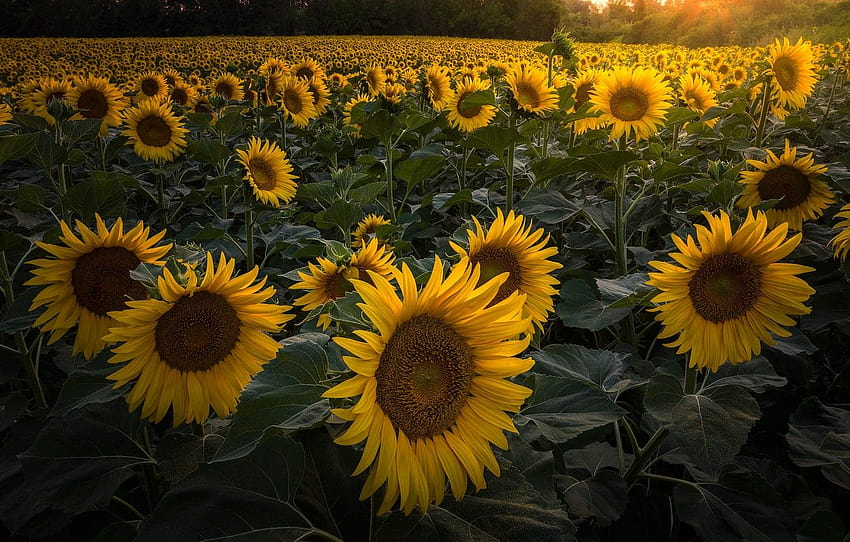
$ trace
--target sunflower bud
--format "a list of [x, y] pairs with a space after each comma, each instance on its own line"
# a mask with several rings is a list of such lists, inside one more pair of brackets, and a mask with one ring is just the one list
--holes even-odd
[[551, 40], [554, 45], [553, 53], [562, 57], [565, 64], [575, 57], [575, 42], [568, 32], [563, 27], [553, 32]]

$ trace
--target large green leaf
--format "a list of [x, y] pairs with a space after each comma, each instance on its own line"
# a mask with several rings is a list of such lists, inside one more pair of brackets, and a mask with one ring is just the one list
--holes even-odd
[[659, 421], [668, 424], [672, 421], [674, 407], [681, 401], [684, 396], [682, 381], [677, 377], [667, 374], [659, 372], [652, 376], [648, 383], [644, 400], [644, 404], [647, 411], [650, 415]]
[[204, 138], [190, 142], [187, 148], [187, 152], [195, 159], [201, 162], [214, 166], [227, 157], [231, 156], [232, 152], [229, 148], [214, 139]]
[[125, 192], [122, 185], [108, 178], [99, 177], [94, 179], [77, 183], [68, 190], [64, 199], [65, 204], [80, 215], [85, 222], [93, 222], [95, 212], [104, 217], [118, 217], [125, 216], [127, 210]]
[[11, 135], [0, 137], [0, 164], [10, 160], [15, 160], [23, 158], [32, 150], [38, 139], [38, 134], [33, 133], [31, 134], [25, 134]]
[[516, 129], [495, 125], [490, 125], [476, 130], [469, 135], [464, 143], [465, 146], [488, 150], [498, 157], [501, 157], [510, 145], [519, 141], [521, 136]]
[[581, 211], [577, 206], [565, 198], [560, 192], [553, 190], [536, 190], [517, 203], [516, 207], [517, 211], [527, 216], [546, 224], [558, 224], [571, 218]]
[[68, 149], [81, 142], [92, 141], [98, 137], [102, 123], [102, 119], [92, 118], [85, 118], [77, 120], [71, 120], [65, 121], [62, 125], [62, 129], [67, 143]]
[[564, 325], [594, 331], [599, 331], [620, 321], [630, 313], [630, 307], [622, 308], [612, 307], [610, 303], [603, 302], [596, 294], [593, 288], [584, 279], [571, 279], [563, 283], [560, 292], [560, 301], [556, 307], [556, 312]]
[[795, 464], [802, 467], [820, 467], [823, 475], [833, 483], [846, 489], [850, 489], [850, 411], [843, 409], [824, 405], [816, 398], [812, 397], [802, 402], [795, 413], [789, 418], [789, 433], [785, 436], [789, 446], [788, 455]]
[[772, 387], [782, 387], [787, 384], [787, 379], [777, 374], [768, 360], [760, 355], [748, 362], [737, 364], [723, 364], [716, 373], [707, 374], [705, 388], [709, 389], [734, 384], [753, 392], [761, 393]]
[[107, 380], [107, 376], [117, 370], [119, 366], [110, 364], [106, 361], [111, 354], [103, 352], [93, 359], [82, 364], [71, 373], [65, 381], [51, 412], [51, 416], [64, 416], [75, 410], [90, 404], [110, 402], [124, 394], [122, 390], [113, 389], [114, 382]]
[[584, 172], [609, 180], [613, 180], [616, 176], [620, 168], [637, 159], [637, 155], [630, 151], [611, 150], [600, 153], [586, 155], [574, 161], [570, 166], [570, 170], [575, 173]]
[[555, 482], [561, 492], [563, 501], [572, 515], [583, 519], [594, 518], [608, 522], [615, 521], [621, 517], [628, 504], [628, 492], [626, 483], [614, 470], [602, 470], [588, 478], [578, 478], [567, 475], [555, 475]]
[[616, 421], [626, 413], [610, 399], [606, 393], [597, 388], [579, 382], [571, 378], [534, 374], [525, 383], [534, 389], [527, 406], [513, 419], [520, 431], [523, 439], [529, 442], [540, 439], [553, 443], [564, 443], [587, 431]]
[[426, 179], [435, 175], [442, 169], [446, 161], [445, 156], [432, 154], [414, 157], [400, 162], [394, 167], [394, 175], [407, 183], [406, 192], [408, 195], [414, 187]]
[[531, 357], [536, 361], [535, 372], [575, 379], [609, 393], [619, 392], [636, 383], [625, 375], [628, 364], [629, 355], [610, 351], [589, 349], [579, 345], [564, 345], [549, 345], [544, 350], [531, 352]]

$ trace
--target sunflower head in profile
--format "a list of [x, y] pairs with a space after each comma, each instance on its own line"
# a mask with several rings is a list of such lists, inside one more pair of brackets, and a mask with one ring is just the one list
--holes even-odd
[[280, 109], [286, 118], [291, 118], [294, 124], [302, 129], [307, 126], [310, 120], [316, 118], [318, 115], [313, 103], [313, 96], [310, 92], [310, 87], [306, 80], [290, 76], [282, 78], [280, 93]]
[[38, 246], [55, 258], [33, 260], [29, 263], [37, 267], [31, 273], [35, 276], [25, 283], [44, 287], [32, 302], [31, 311], [45, 305], [46, 309], [33, 324], [44, 332], [50, 332], [48, 344], [54, 343], [77, 325], [77, 332], [73, 347], [73, 354], [81, 353], [88, 360], [105, 347], [103, 338], [111, 325], [117, 325], [108, 312], [124, 309], [131, 300], [147, 299], [148, 294], [144, 284], [133, 279], [130, 273], [142, 263], [160, 265], [166, 263], [161, 260], [173, 245], [157, 245], [165, 234], [165, 230], [153, 236], [142, 221], [125, 233], [122, 219], [118, 219], [110, 230], [99, 215], [95, 215], [96, 227], [94, 231], [81, 222], [76, 222], [79, 238], [64, 221], [60, 222], [62, 234], [59, 238], [61, 245], [37, 242]]
[[810, 43], [799, 38], [795, 45], [791, 45], [787, 37], [781, 43], [778, 39], [768, 49], [770, 68], [769, 74], [774, 78], [771, 87], [771, 97], [773, 102], [778, 108], [790, 110], [800, 109], [804, 107], [807, 99], [813, 92], [817, 77], [813, 58], [814, 54]]
[[211, 254], [207, 253], [205, 273], [201, 276], [191, 267], [187, 266], [185, 283], [179, 282], [166, 267], [157, 282], [161, 298], [127, 302], [128, 309], [110, 313], [121, 325], [111, 328], [106, 340], [119, 343], [113, 348], [109, 363], [124, 364], [107, 378], [114, 381], [114, 389], [135, 381], [126, 399], [132, 412], [141, 406], [141, 416], [156, 422], [161, 421], [171, 407], [173, 413], [173, 424], [197, 422], [203, 424], [207, 419], [211, 408], [221, 417], [234, 411], [240, 393], [266, 362], [274, 358], [281, 345], [267, 334], [276, 332], [294, 316], [287, 312], [291, 307], [266, 303], [275, 293], [275, 287], [265, 285], [265, 278], [257, 282], [258, 267], [240, 276], [234, 276], [235, 260], [220, 256], [217, 266]]
[[188, 130], [184, 127], [180, 118], [173, 113], [171, 106], [167, 103], [154, 100], [147, 100], [136, 107], [131, 108], [125, 112], [125, 121], [127, 126], [123, 133], [129, 138], [128, 144], [133, 143], [134, 151], [139, 157], [159, 163], [171, 161], [185, 150], [186, 142], [186, 137]]
[[191, 85], [182, 81], [177, 81], [170, 90], [168, 98], [170, 102], [184, 107], [193, 108], [199, 98], [196, 88]]
[[162, 76], [164, 80], [168, 86], [172, 87], [179, 83], [183, 82], [183, 78], [181, 74], [176, 69], [172, 68], [167, 68], [162, 71]]
[[787, 239], [788, 228], [785, 222], [768, 232], [768, 220], [760, 210], [755, 216], [749, 211], [744, 222], [733, 235], [728, 214], [720, 210], [718, 216], [703, 212], [709, 226], [696, 225], [698, 245], [690, 234], [685, 241], [673, 234], [672, 239], [680, 251], [669, 254], [679, 265], [654, 260], [649, 264], [659, 272], [649, 274], [648, 284], [662, 291], [654, 297], [656, 318], [663, 326], [658, 338], [667, 339], [679, 334], [677, 338], [665, 346], [676, 347], [679, 355], [690, 351], [690, 367], [709, 368], [713, 373], [727, 361], [735, 364], [748, 361], [761, 352], [761, 343], [775, 344], [773, 334], [784, 338], [791, 334], [781, 326], [795, 325], [790, 316], [808, 314], [811, 310], [802, 304], [815, 292], [807, 283], [796, 275], [814, 270], [806, 266], [778, 262], [794, 251], [802, 237], [801, 233]]
[[352, 354], [342, 359], [356, 375], [325, 392], [325, 398], [359, 398], [351, 408], [333, 409], [334, 415], [353, 423], [334, 442], [350, 446], [366, 440], [362, 455], [352, 475], [358, 475], [371, 466], [360, 496], [364, 500], [386, 486], [378, 514], [387, 513], [397, 502], [406, 515], [418, 506], [424, 513], [431, 503], [439, 504], [444, 497], [447, 479], [457, 501], [464, 497], [470, 479], [478, 490], [486, 487], [485, 468], [497, 476], [501, 473], [490, 444], [507, 449], [504, 431], [517, 432], [508, 412], [517, 412], [532, 391], [506, 380], [532, 368], [533, 360], [515, 357], [526, 349], [530, 338], [516, 339], [529, 325], [529, 319], [521, 317], [522, 295], [517, 293], [499, 303], [491, 303], [504, 276], [481, 285], [477, 269], [457, 264], [445, 278], [442, 261], [437, 256], [429, 280], [420, 291], [407, 265], [394, 273], [401, 294], [400, 298], [387, 278], [372, 273], [372, 284], [354, 280], [354, 286], [364, 301], [359, 305], [375, 330], [355, 332], [359, 339], [335, 338], [337, 344]]
[[533, 332], [535, 326], [541, 329], [548, 316], [554, 309], [552, 298], [558, 292], [554, 287], [559, 281], [549, 274], [561, 268], [561, 264], [548, 260], [558, 252], [556, 247], [546, 247], [549, 239], [542, 228], [533, 230], [532, 225], [521, 216], [510, 211], [506, 217], [497, 208], [497, 217], [486, 231], [473, 215], [476, 231], [467, 230], [469, 245], [468, 251], [450, 240], [450, 245], [460, 256], [461, 265], [467, 264], [479, 270], [479, 285], [496, 276], [507, 273], [507, 279], [501, 284], [492, 303], [499, 303], [515, 292], [523, 294], [525, 299], [522, 309], [523, 316], [531, 318], [527, 332]]
[[[591, 93], [594, 89], [596, 83], [602, 75], [601, 71], [592, 68], [578, 72], [572, 83], [574, 90], [574, 106], [572, 112], [576, 112], [586, 105], [590, 100]], [[590, 130], [594, 130], [605, 126], [606, 122], [598, 117], [589, 117], [572, 122], [575, 133], [580, 135]]]
[[316, 76], [322, 79], [325, 77], [325, 71], [316, 61], [310, 58], [308, 58], [299, 63], [292, 65], [289, 71], [292, 76], [300, 79], [309, 80]]
[[372, 98], [369, 95], [361, 93], [351, 98], [345, 105], [343, 111], [343, 125], [355, 128], [354, 136], [359, 137], [360, 133], [361, 124], [352, 121], [352, 109], [359, 103], [366, 103], [370, 102]]
[[261, 92], [261, 97], [263, 105], [272, 105], [277, 103], [286, 76], [278, 72], [273, 72], [264, 78], [264, 86]]
[[224, 73], [215, 80], [212, 86], [212, 90], [213, 94], [220, 96], [225, 99], [231, 101], [240, 101], [244, 99], [244, 92], [242, 88], [242, 80], [230, 73]]
[[267, 78], [273, 75], [279, 74], [280, 75], [289, 75], [289, 67], [287, 61], [274, 57], [269, 57], [258, 67], [258, 74], [262, 77]]
[[329, 80], [332, 87], [336, 89], [343, 89], [350, 84], [347, 77], [340, 73], [336, 72], [330, 75]]
[[369, 96], [376, 96], [382, 93], [387, 83], [386, 74], [382, 67], [372, 65], [366, 71], [364, 78]]
[[650, 68], [637, 67], [615, 69], [600, 78], [591, 94], [591, 100], [595, 110], [601, 112], [600, 118], [611, 127], [610, 139], [614, 140], [624, 136], [628, 137], [634, 134], [636, 140], [647, 139], [656, 132], [664, 123], [667, 110], [671, 107], [671, 95], [669, 85], [663, 81], [662, 75]]
[[105, 78], [92, 76], [84, 78], [78, 78], [74, 80], [74, 85], [66, 96], [66, 101], [73, 107], [79, 111], [72, 119], [95, 118], [102, 120], [100, 135], [107, 135], [109, 127], [116, 127], [120, 125], [122, 112], [125, 105], [125, 101], [120, 91]]
[[521, 64], [512, 66], [505, 75], [505, 79], [511, 91], [515, 103], [518, 110], [539, 115], [557, 109], [558, 103], [558, 94], [555, 88], [548, 85], [546, 72], [528, 65]]
[[247, 150], [236, 149], [237, 161], [245, 167], [246, 171], [244, 178], [251, 187], [256, 198], [262, 202], [279, 208], [281, 200], [285, 205], [294, 197], [297, 186], [295, 182], [296, 176], [292, 174], [293, 168], [286, 157], [286, 153], [279, 147], [277, 143], [252, 137], [249, 142]]
[[[306, 311], [311, 311], [339, 298], [354, 290], [351, 280], [357, 279], [371, 281], [370, 272], [383, 277], [392, 277], [394, 255], [376, 239], [372, 239], [352, 255], [348, 263], [336, 263], [326, 258], [317, 258], [318, 265], [308, 264], [309, 273], [299, 272], [301, 281], [289, 287], [294, 290], [308, 290], [304, 294], [292, 303]], [[325, 331], [330, 326], [331, 320], [327, 312], [319, 315], [318, 322]]]
[[406, 92], [406, 89], [404, 85], [397, 83], [389, 83], [384, 86], [384, 89], [381, 95], [386, 101], [387, 103], [394, 104], [400, 104], [402, 97]]
[[447, 113], [447, 118], [451, 126], [463, 132], [471, 132], [477, 129], [488, 125], [496, 114], [496, 107], [488, 104], [470, 106], [464, 105], [464, 99], [473, 93], [489, 89], [490, 85], [489, 81], [469, 78], [464, 78], [457, 85], [454, 95], [449, 99], [445, 109]]
[[370, 214], [359, 222], [355, 230], [352, 235], [352, 245], [355, 249], [366, 245], [372, 238], [376, 238], [383, 245], [385, 240], [376, 235], [376, 231], [378, 227], [391, 224], [391, 222], [382, 215]]
[[330, 103], [329, 97], [330, 93], [325, 83], [321, 78], [314, 77], [306, 81], [308, 82], [308, 90], [312, 98], [312, 101], [317, 117], [325, 113]]
[[[717, 105], [714, 92], [708, 83], [700, 77], [694, 74], [685, 74], [680, 79], [680, 97], [685, 104], [687, 108], [700, 114], [704, 114], [708, 109]], [[707, 126], [712, 127], [717, 124], [717, 119], [711, 119], [706, 122]]]
[[834, 217], [842, 219], [833, 228], [840, 231], [830, 240], [829, 244], [832, 248], [834, 253], [834, 257], [844, 262], [850, 250], [850, 204], [845, 204]]
[[160, 101], [167, 97], [168, 93], [168, 85], [162, 75], [149, 71], [141, 74], [137, 79], [135, 84], [136, 96], [136, 100], [140, 102], [145, 100], [152, 99]]
[[826, 165], [816, 165], [812, 154], [797, 158], [797, 147], [790, 147], [790, 142], [786, 139], [784, 153], [778, 157], [772, 151], [767, 150], [767, 161], [747, 160], [748, 164], [755, 167], [758, 171], [743, 171], [739, 182], [744, 185], [744, 191], [737, 204], [740, 208], [753, 207], [767, 200], [780, 199], [779, 203], [765, 212], [769, 227], [774, 227], [781, 223], [787, 223], [791, 230], [801, 230], [803, 221], [817, 219], [830, 204], [834, 202], [834, 196], [825, 183], [817, 178], [828, 169]]
[[8, 103], [0, 102], [0, 126], [8, 123], [13, 119], [12, 110]]
[[445, 69], [438, 65], [432, 65], [427, 71], [425, 75], [425, 86], [429, 100], [435, 110], [440, 111], [446, 107], [452, 94], [449, 77]]
[[58, 80], [51, 78], [46, 78], [39, 84], [38, 89], [33, 91], [30, 96], [32, 103], [32, 113], [45, 119], [51, 127], [55, 124], [56, 120], [47, 109], [54, 100], [64, 101], [72, 86], [71, 82], [67, 80]]

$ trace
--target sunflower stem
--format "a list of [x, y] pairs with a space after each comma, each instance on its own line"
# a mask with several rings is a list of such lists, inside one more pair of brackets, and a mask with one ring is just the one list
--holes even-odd
[[[158, 500], [158, 481], [155, 469], [153, 463], [144, 463], [142, 466], [145, 490], [149, 512], [153, 511], [155, 505]], [[141, 429], [141, 443], [144, 450], [148, 457], [153, 457], [148, 428], [148, 422], [143, 421]]]
[[763, 139], [766, 125], [767, 114], [769, 109], [771, 88], [772, 81], [770, 76], [766, 76], [762, 98], [762, 105], [757, 128], [756, 137], [754, 144], [757, 147], [762, 147]]
[[625, 455], [622, 438], [619, 426], [618, 421], [614, 421], [614, 430], [616, 443], [617, 447], [619, 472], [620, 476], [623, 476], [626, 470], [625, 465]]
[[385, 165], [385, 169], [387, 184], [387, 207], [390, 213], [392, 222], [396, 224], [396, 211], [394, 203], [393, 188], [393, 146], [391, 134], [383, 143], [385, 148], [386, 156]]
[[825, 112], [812, 138], [813, 142], [819, 138], [822, 131], [825, 126], [831, 110], [838, 84], [840, 78], [838, 73], [833, 74], [834, 77]]
[[165, 184], [164, 174], [160, 173], [157, 173], [157, 199], [158, 209], [163, 228], [167, 229], [169, 225], [168, 216], [165, 203], [164, 182]]
[[676, 484], [680, 484], [687, 485], [699, 489], [699, 485], [693, 482], [688, 481], [683, 479], [650, 473], [643, 472], [638, 474], [639, 477], [655, 480], [668, 482]]
[[689, 363], [685, 371], [685, 375], [684, 388], [683, 390], [686, 395], [690, 395], [695, 393], [697, 388], [697, 382], [699, 369], [696, 366]]
[[631, 483], [635, 477], [641, 474], [643, 468], [654, 454], [663, 442], [669, 431], [664, 427], [660, 427], [653, 435], [644, 447], [635, 450], [635, 459], [628, 469], [623, 477], [627, 484]]
[[[508, 153], [505, 166], [506, 174], [506, 195], [505, 212], [506, 216], [512, 209], [513, 205], [514, 177], [514, 159], [516, 143], [515, 142], [515, 138], [512, 137], [509, 145], [508, 146]], [[509, 120], [509, 126], [512, 132], [514, 132], [516, 127], [516, 118], [515, 113], [511, 113]]]
[[247, 208], [245, 212], [246, 232], [246, 268], [248, 272], [254, 268], [254, 226], [255, 218], [254, 214], [253, 203], [249, 198], [247, 187], [243, 187], [243, 191]]
[[678, 141], [680, 133], [680, 127], [681, 125], [677, 123], [673, 126], [672, 139], [671, 150], [675, 151], [678, 146]]
[[287, 123], [284, 115], [278, 112], [278, 116], [281, 128], [281, 146], [283, 151], [288, 155], [287, 134]]
[[141, 520], [145, 520], [145, 516], [137, 509], [132, 505], [126, 501], [114, 495], [110, 499], [126, 509], [137, 518]]

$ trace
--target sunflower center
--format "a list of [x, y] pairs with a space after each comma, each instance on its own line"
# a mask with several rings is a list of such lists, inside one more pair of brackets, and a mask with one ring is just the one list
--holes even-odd
[[149, 116], [138, 122], [136, 129], [140, 139], [143, 143], [149, 146], [160, 147], [166, 146], [171, 140], [172, 132], [170, 127], [165, 120], [157, 116]]
[[732, 253], [724, 253], [709, 257], [694, 274], [688, 285], [690, 297], [696, 312], [706, 320], [718, 323], [738, 318], [750, 311], [761, 293], [760, 270], [743, 256]]
[[78, 304], [96, 314], [104, 316], [110, 311], [124, 310], [126, 300], [147, 299], [147, 291], [142, 283], [131, 278], [129, 272], [137, 267], [140, 261], [134, 253], [122, 247], [100, 247], [79, 257], [72, 272], [71, 281]]
[[296, 77], [306, 79], [312, 79], [314, 73], [311, 68], [305, 67], [300, 67], [296, 72]]
[[160, 89], [160, 85], [156, 80], [152, 79], [145, 79], [141, 84], [141, 89], [144, 94], [148, 96], [153, 96], [157, 95]]
[[622, 121], [634, 121], [642, 119], [648, 111], [649, 107], [649, 100], [645, 93], [633, 88], [623, 88], [618, 90], [611, 96], [610, 101], [611, 114], [618, 119]]
[[491, 304], [495, 304], [507, 298], [522, 285], [522, 274], [520, 265], [514, 253], [506, 248], [488, 248], [483, 249], [470, 258], [473, 265], [479, 264], [480, 277], [477, 285], [482, 285], [494, 277], [508, 271], [509, 277], [500, 287]]
[[337, 299], [345, 296], [349, 292], [354, 290], [354, 287], [348, 279], [342, 275], [342, 268], [339, 272], [328, 278], [325, 288], [325, 293], [328, 299]]
[[409, 439], [426, 438], [440, 434], [453, 425], [468, 397], [474, 374], [470, 352], [465, 339], [439, 318], [425, 315], [415, 317], [398, 327], [384, 349], [375, 376], [377, 382], [376, 401], [395, 427], [404, 432]]
[[685, 96], [688, 106], [696, 110], [702, 111], [706, 109], [704, 105], [701, 97], [696, 92], [692, 90], [685, 91]]
[[276, 185], [276, 177], [271, 165], [264, 160], [260, 159], [255, 159], [250, 161], [248, 167], [253, 177], [254, 183], [260, 190], [272, 190]]
[[298, 93], [290, 89], [286, 89], [283, 94], [283, 101], [285, 106], [289, 113], [294, 115], [300, 113], [303, 108], [302, 100]]
[[64, 100], [66, 92], [62, 91], [58, 91], [50, 94], [46, 97], [45, 103], [48, 104], [52, 103], [55, 100]]
[[783, 164], [773, 169], [767, 171], [757, 185], [759, 195], [762, 200], [781, 199], [781, 201], [774, 207], [779, 210], [786, 210], [797, 206], [806, 201], [811, 190], [811, 185], [808, 177], [793, 166]]
[[574, 109], [576, 110], [580, 109], [583, 105], [589, 101], [590, 97], [590, 92], [593, 90], [594, 86], [592, 83], [585, 83], [580, 85], [576, 88], [575, 97], [575, 102]]
[[87, 118], [101, 118], [105, 117], [108, 111], [108, 103], [106, 97], [101, 91], [94, 89], [90, 89], [81, 93], [78, 99], [77, 105], [78, 109], [82, 110], [81, 114]]
[[798, 72], [796, 64], [790, 57], [783, 56], [776, 59], [773, 64], [773, 69], [777, 83], [786, 91], [790, 91], [796, 88], [798, 76]]
[[216, 85], [215, 89], [215, 93], [227, 99], [231, 99], [234, 92], [234, 88], [227, 82], [221, 82]]
[[536, 88], [530, 84], [524, 83], [519, 83], [517, 86], [516, 98], [518, 103], [522, 106], [529, 106], [532, 108], [538, 108], [540, 105], [540, 97]]
[[476, 106], [467, 108], [463, 107], [463, 102], [466, 97], [472, 93], [465, 93], [460, 96], [457, 102], [457, 110], [460, 115], [465, 118], [474, 118], [479, 115], [481, 110], [481, 106]]
[[224, 297], [218, 294], [206, 291], [199, 291], [190, 296], [181, 297], [171, 308], [160, 317], [155, 329], [155, 347], [162, 360], [169, 366], [180, 371], [192, 372], [203, 371], [210, 369], [226, 358], [231, 353], [239, 338], [240, 322], [239, 317]]
[[182, 105], [186, 105], [188, 101], [188, 96], [186, 92], [182, 89], [177, 88], [172, 91], [171, 100], [176, 103]]

